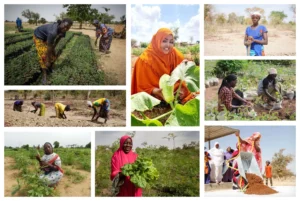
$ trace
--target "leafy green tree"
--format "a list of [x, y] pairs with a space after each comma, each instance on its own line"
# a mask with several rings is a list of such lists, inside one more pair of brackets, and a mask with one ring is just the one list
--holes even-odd
[[40, 19], [40, 15], [39, 13], [35, 13], [35, 12], [28, 10], [30, 9], [25, 9], [27, 10], [22, 11], [22, 16], [28, 19], [28, 21], [30, 24], [34, 24], [37, 25], [38, 23], [39, 17]]
[[43, 24], [47, 23], [46, 19], [42, 17], [38, 22], [38, 23]]
[[55, 148], [59, 148], [60, 143], [57, 141], [56, 141], [53, 143], [54, 147]]
[[91, 19], [91, 12], [93, 11], [91, 8], [91, 4], [65, 4], [64, 3], [63, 8], [67, 8], [67, 13], [66, 13], [69, 17], [75, 21], [77, 21], [80, 23], [79, 28], [80, 29], [82, 29], [82, 26], [83, 22], [92, 20]]
[[289, 164], [293, 161], [293, 157], [291, 154], [285, 155], [282, 153], [286, 150], [284, 149], [280, 149], [279, 152], [275, 153], [273, 157], [272, 158], [271, 164], [272, 166], [272, 173], [274, 177], [278, 177], [282, 178], [291, 176], [295, 175], [288, 169], [287, 168], [288, 164]]
[[85, 148], [91, 148], [91, 142], [87, 143], [89, 144], [86, 144]]
[[270, 15], [269, 16], [269, 17], [271, 24], [276, 25], [282, 24], [284, 19], [288, 16], [282, 11], [272, 11]]
[[224, 13], [220, 13], [222, 14], [217, 14], [216, 17], [216, 23], [220, 25], [224, 25], [226, 21], [226, 17]]

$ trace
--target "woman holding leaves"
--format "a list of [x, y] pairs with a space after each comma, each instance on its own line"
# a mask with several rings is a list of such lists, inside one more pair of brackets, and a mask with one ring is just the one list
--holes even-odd
[[44, 154], [41, 159], [39, 152], [36, 156], [36, 160], [37, 159], [40, 165], [40, 169], [41, 169], [43, 173], [40, 175], [40, 179], [47, 181], [48, 186], [51, 187], [55, 187], [62, 178], [63, 176], [63, 170], [61, 167], [61, 160], [58, 154], [55, 153], [54, 154], [52, 145], [48, 142], [46, 142], [43, 147], [44, 149]]
[[[146, 49], [140, 56], [137, 60], [135, 64], [132, 76], [131, 90], [131, 94], [135, 94], [141, 92], [145, 92], [161, 100], [165, 100], [164, 99], [161, 88], [160, 90], [159, 83], [160, 77], [165, 74], [170, 75], [175, 68], [182, 62], [184, 62], [184, 58], [183, 54], [178, 51], [174, 46], [174, 38], [173, 34], [171, 30], [167, 28], [162, 28], [157, 31], [152, 38], [151, 42]], [[189, 100], [195, 97], [195, 95], [189, 91], [185, 82], [184, 81], [180, 89], [179, 101], [183, 104]], [[174, 87], [174, 91], [177, 91], [179, 87], [179, 82], [177, 82]]]
[[117, 184], [112, 186], [116, 187], [115, 188], [114, 191], [117, 197], [118, 196], [128, 196], [135, 197], [142, 196], [142, 189], [137, 187], [130, 181], [130, 177], [122, 174], [121, 169], [125, 164], [133, 163], [137, 160], [138, 155], [132, 151], [132, 138], [126, 135], [122, 137], [121, 136], [119, 149], [113, 154], [111, 161], [111, 173], [110, 177], [114, 184], [115, 183]]
[[111, 52], [109, 51], [112, 41], [112, 39], [114, 31], [112, 28], [108, 27], [104, 24], [100, 24], [98, 20], [94, 20], [93, 23], [93, 24], [96, 28], [96, 37], [95, 46], [97, 45], [97, 41], [100, 36], [99, 47], [99, 51], [104, 53], [108, 54]]
[[40, 26], [35, 29], [33, 38], [37, 52], [39, 60], [40, 65], [43, 73], [43, 84], [46, 84], [46, 79], [47, 71], [52, 72], [52, 68], [56, 58], [55, 48], [58, 43], [61, 39], [61, 38], [65, 37], [66, 33], [70, 28], [73, 24], [72, 20], [68, 18], [66, 18], [61, 21], [61, 19], [54, 23], [47, 24]]

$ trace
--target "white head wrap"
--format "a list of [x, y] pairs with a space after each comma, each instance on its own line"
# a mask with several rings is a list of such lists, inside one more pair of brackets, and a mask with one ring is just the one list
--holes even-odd
[[261, 14], [260, 13], [256, 11], [257, 12], [253, 12], [252, 11], [251, 16], [256, 15], [260, 17], [261, 17]]
[[274, 68], [270, 68], [268, 71], [269, 74], [277, 74], [277, 70]]
[[87, 105], [90, 106], [92, 106], [92, 102], [91, 101], [87, 101]]

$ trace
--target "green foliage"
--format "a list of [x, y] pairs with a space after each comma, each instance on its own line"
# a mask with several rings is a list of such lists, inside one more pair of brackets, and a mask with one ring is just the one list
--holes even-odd
[[121, 168], [122, 172], [125, 176], [129, 176], [132, 183], [136, 186], [142, 188], [150, 188], [158, 178], [159, 177], [159, 173], [152, 162], [152, 160], [148, 158], [144, 158], [138, 157], [138, 159], [132, 164], [127, 164], [125, 165]]
[[37, 13], [34, 12], [29, 10], [29, 9], [25, 9], [27, 10], [22, 11], [22, 16], [28, 19], [28, 23], [31, 24], [36, 24], [36, 26], [40, 17], [40, 15], [41, 14]]
[[29, 50], [33, 47], [33, 40], [27, 40], [23, 41], [16, 43], [12, 45], [7, 46], [5, 49], [5, 58], [8, 59], [14, 57], [16, 57], [25, 52]]
[[[158, 105], [160, 102], [160, 100], [153, 97], [145, 92], [138, 93], [131, 96], [131, 112], [135, 111], [139, 111], [143, 118], [144, 119], [138, 119], [135, 115], [131, 114], [131, 126], [162, 126], [162, 123], [158, 120], [168, 117], [166, 124], [168, 126], [199, 126], [199, 99], [194, 99], [190, 100], [184, 105], [180, 104], [178, 98], [179, 92], [182, 85], [183, 81], [185, 81], [189, 90], [192, 92], [197, 92], [199, 89], [199, 67], [192, 62], [180, 63], [171, 74], [171, 76], [167, 75], [163, 75], [160, 79], [159, 83], [165, 100], [170, 104], [171, 110], [159, 116], [152, 119], [148, 118], [143, 112], [152, 110], [154, 106]], [[179, 86], [175, 94], [175, 99], [173, 94], [174, 86], [179, 81]]]
[[149, 44], [150, 43], [142, 42], [140, 44], [141, 48], [147, 48]]
[[[154, 197], [173, 196], [192, 196], [196, 197], [199, 196], [199, 171], [200, 167], [199, 160], [199, 143], [197, 147], [194, 142], [192, 142], [184, 146], [186, 148], [178, 148], [171, 150], [164, 146], [158, 146], [149, 145], [143, 148], [139, 147], [136, 148], [136, 153], [142, 158], [147, 158], [151, 159], [157, 170], [160, 174], [158, 180], [154, 181], [149, 189], [143, 189], [143, 196], [147, 197], [150, 196]], [[96, 163], [101, 165], [96, 166], [95, 187], [96, 196], [110, 196], [108, 189], [111, 189], [111, 181], [109, 177], [110, 173], [110, 168], [111, 158], [115, 150], [112, 146], [98, 146], [96, 150]]]
[[34, 38], [33, 37], [33, 35], [31, 34], [24, 34], [22, 35], [17, 36], [13, 37], [10, 37], [6, 39], [5, 40], [5, 46], [6, 46], [19, 42], [24, 41], [30, 39]]
[[53, 144], [55, 149], [58, 148], [59, 148], [60, 143], [57, 141], [56, 140]]
[[270, 15], [269, 16], [271, 23], [271, 24], [276, 25], [282, 24], [284, 19], [288, 16], [283, 12], [285, 11], [271, 11]]
[[222, 78], [230, 74], [235, 74], [241, 70], [246, 64], [246, 61], [240, 60], [219, 60], [214, 68], [213, 73], [213, 74], [219, 78]]
[[48, 91], [47, 91], [44, 96], [44, 100], [51, 100], [52, 96], [51, 98], [51, 93]]
[[145, 49], [143, 48], [132, 48], [132, 55], [139, 56], [143, 53]]
[[287, 169], [288, 164], [289, 164], [293, 161], [294, 157], [290, 154], [286, 155], [283, 153], [285, 149], [280, 149], [279, 152], [275, 153], [273, 157], [271, 162], [272, 168], [272, 173], [273, 177], [278, 177], [282, 178], [291, 176], [295, 176], [294, 175], [289, 169]]

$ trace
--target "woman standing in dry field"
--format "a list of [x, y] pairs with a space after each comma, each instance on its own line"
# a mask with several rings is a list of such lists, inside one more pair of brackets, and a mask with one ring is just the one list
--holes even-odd
[[138, 156], [135, 152], [132, 151], [132, 144], [133, 146], [132, 138], [126, 135], [122, 137], [121, 136], [119, 149], [113, 154], [111, 161], [111, 173], [110, 177], [113, 181], [113, 185], [114, 191], [116, 194], [116, 196], [133, 197], [138, 197], [142, 196], [142, 189], [137, 187], [130, 181], [130, 177], [122, 174], [121, 169], [124, 165], [130, 163], [134, 163], [136, 160]]
[[[100, 117], [105, 119], [104, 123], [106, 123], [109, 117], [108, 114], [109, 114], [110, 106], [110, 101], [106, 98], [100, 98], [92, 103], [91, 101], [87, 101], [88, 107], [93, 108], [94, 112], [93, 116], [91, 120], [92, 121], [98, 121], [99, 116]], [[97, 111], [97, 107], [100, 107], [98, 113]]]
[[112, 28], [108, 27], [104, 24], [100, 24], [98, 20], [94, 20], [93, 23], [93, 24], [96, 28], [96, 37], [95, 46], [97, 46], [97, 41], [100, 36], [99, 47], [99, 51], [105, 53], [105, 54], [109, 54], [111, 52], [109, 51], [112, 41], [112, 39], [114, 31]]
[[[240, 146], [237, 143], [237, 149], [232, 155], [233, 158], [238, 156], [240, 153], [241, 152], [251, 152], [254, 156], [257, 162], [260, 172], [262, 172], [262, 164], [261, 151], [260, 144], [261, 134], [258, 132], [253, 133], [251, 136], [243, 140], [240, 136], [240, 132], [238, 131], [234, 134], [239, 138]], [[240, 175], [238, 170], [235, 170], [233, 173], [233, 189], [239, 189], [245, 185], [245, 181], [243, 177]], [[238, 169], [238, 165], [236, 161], [234, 161], [233, 164], [234, 168], [237, 169]], [[240, 147], [240, 151], [239, 149]]]
[[43, 74], [43, 84], [46, 84], [46, 80], [47, 72], [52, 72], [53, 65], [56, 59], [55, 47], [61, 39], [61, 38], [65, 37], [66, 33], [70, 28], [73, 24], [73, 20], [66, 18], [61, 21], [62, 20], [58, 20], [57, 22], [40, 26], [35, 29], [33, 38], [36, 48], [38, 55], [39, 61]]
[[[134, 69], [132, 76], [131, 90], [131, 94], [135, 94], [141, 92], [145, 92], [161, 100], [164, 100], [162, 89], [159, 88], [159, 80], [162, 75], [166, 74], [170, 75], [175, 68], [182, 62], [184, 61], [184, 57], [182, 53], [177, 50], [174, 46], [174, 38], [173, 33], [170, 29], [166, 28], [162, 28], [157, 31], [152, 38], [151, 42], [148, 46], [146, 50], [140, 55], [135, 64]], [[191, 99], [195, 97], [195, 95], [189, 91], [185, 82], [183, 82], [179, 99], [180, 99], [180, 102], [184, 103]], [[179, 82], [177, 82], [174, 87], [174, 91], [178, 91], [177, 90], [179, 86]]]
[[39, 152], [36, 156], [36, 160], [37, 159], [40, 165], [40, 169], [44, 172], [40, 175], [40, 179], [45, 180], [48, 184], [49, 187], [55, 187], [61, 179], [63, 176], [63, 171], [61, 167], [61, 160], [58, 154], [54, 153], [53, 152], [53, 148], [51, 144], [52, 143], [46, 142], [44, 145], [44, 154], [42, 158], [40, 157]]
[[252, 23], [254, 23], [252, 25], [247, 27], [246, 29], [244, 41], [244, 45], [247, 47], [247, 56], [265, 56], [264, 45], [268, 45], [268, 37], [267, 32], [268, 32], [265, 26], [263, 25], [259, 25], [259, 20], [261, 19], [261, 15], [259, 12], [255, 12], [251, 14]]

